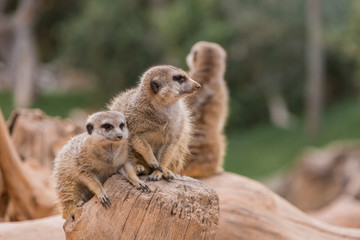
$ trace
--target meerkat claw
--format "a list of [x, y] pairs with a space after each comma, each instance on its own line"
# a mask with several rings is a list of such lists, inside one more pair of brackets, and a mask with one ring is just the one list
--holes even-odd
[[139, 185], [143, 192], [151, 192], [150, 187], [149, 189], [148, 185], [140, 183]]
[[146, 178], [146, 181], [154, 181], [154, 178], [149, 176]]
[[111, 204], [111, 202], [109, 198], [105, 195], [101, 197], [100, 200], [101, 204], [107, 209], [110, 208]]
[[160, 166], [154, 170], [159, 170], [160, 172], [164, 172], [163, 171], [161, 166]]

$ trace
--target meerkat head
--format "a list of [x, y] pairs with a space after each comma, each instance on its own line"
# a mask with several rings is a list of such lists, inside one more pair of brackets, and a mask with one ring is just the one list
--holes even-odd
[[127, 140], [129, 134], [126, 121], [124, 116], [122, 113], [115, 111], [105, 111], [99, 112], [93, 114], [88, 117], [86, 125], [87, 131], [90, 136], [97, 141], [104, 143], [108, 143], [108, 141], [115, 142], [121, 141], [123, 139]]
[[176, 102], [179, 99], [183, 97], [191, 94], [195, 92], [200, 89], [201, 85], [197, 82], [190, 78], [186, 72], [181, 69], [172, 66], [166, 65], [161, 66], [156, 66], [149, 69], [143, 74], [141, 81], [141, 86], [143, 90], [148, 92], [152, 97], [162, 103], [169, 104]]
[[210, 67], [214, 69], [220, 67], [224, 71], [225, 69], [226, 53], [224, 49], [218, 44], [204, 41], [202, 41], [195, 43], [188, 55], [187, 54], [186, 60], [187, 64], [191, 71], [195, 70], [199, 70], [203, 67]]

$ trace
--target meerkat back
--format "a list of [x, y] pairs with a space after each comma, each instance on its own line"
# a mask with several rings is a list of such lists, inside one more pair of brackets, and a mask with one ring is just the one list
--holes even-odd
[[190, 69], [189, 76], [202, 85], [202, 87], [197, 94], [191, 96], [187, 99], [194, 119], [194, 129], [192, 142], [189, 147], [191, 154], [187, 160], [182, 174], [197, 178], [209, 176], [221, 172], [225, 153], [226, 141], [223, 133], [228, 111], [228, 89], [224, 79], [226, 60], [226, 53], [222, 47], [215, 43], [203, 42], [198, 42], [192, 48], [187, 58], [187, 62]]

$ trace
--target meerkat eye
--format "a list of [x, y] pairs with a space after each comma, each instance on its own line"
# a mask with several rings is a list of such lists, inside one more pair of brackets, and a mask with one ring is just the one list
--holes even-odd
[[119, 129], [123, 129], [125, 125], [124, 123], [121, 123], [119, 127], [121, 128]]
[[179, 82], [180, 84], [186, 81], [186, 77], [185, 77], [181, 75], [175, 75], [174, 77], [173, 75], [173, 80]]
[[106, 123], [102, 125], [102, 128], [106, 129], [104, 130], [109, 130], [113, 128], [114, 127], [110, 124]]

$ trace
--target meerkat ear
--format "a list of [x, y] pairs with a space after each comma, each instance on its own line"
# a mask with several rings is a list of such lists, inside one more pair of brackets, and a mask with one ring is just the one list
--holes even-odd
[[151, 88], [154, 93], [157, 94], [160, 90], [161, 86], [158, 81], [154, 80], [151, 80], [150, 85]]
[[87, 132], [91, 135], [92, 132], [94, 127], [92, 123], [87, 123], [86, 128], [87, 128]]

